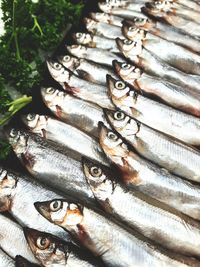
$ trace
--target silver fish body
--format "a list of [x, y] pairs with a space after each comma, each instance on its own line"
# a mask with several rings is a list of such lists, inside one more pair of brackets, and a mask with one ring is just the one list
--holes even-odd
[[101, 121], [106, 123], [106, 121], [102, 108], [92, 103], [79, 99], [64, 92], [55, 89], [51, 87], [49, 88], [42, 88], [41, 92], [43, 100], [47, 106], [58, 118], [67, 123], [87, 133], [88, 134], [97, 138], [98, 136], [98, 122]]
[[187, 0], [177, 0], [177, 2], [185, 6], [186, 7], [190, 8], [199, 12], [200, 12], [200, 6], [198, 2]]
[[95, 12], [91, 12], [89, 15], [92, 19], [97, 21], [102, 22], [113, 25], [120, 27], [122, 26], [122, 21], [125, 19], [118, 16], [114, 16], [106, 13], [99, 12], [93, 13]]
[[119, 168], [121, 176], [121, 181], [129, 188], [134, 191], [137, 190], [157, 200], [170, 206], [195, 219], [200, 220], [200, 187], [170, 173], [165, 169], [161, 168], [154, 164], [142, 158], [128, 148], [124, 141], [111, 131], [103, 127], [100, 132], [100, 144], [106, 154], [113, 163]]
[[15, 265], [15, 263], [13, 259], [9, 256], [1, 249], [0, 250], [0, 266], [3, 267], [14, 267]]
[[35, 133], [39, 135], [43, 138], [51, 141], [63, 147], [74, 151], [80, 155], [84, 155], [105, 165], [110, 165], [104, 154], [97, 141], [93, 138], [76, 128], [72, 126], [51, 117], [42, 115], [34, 114], [22, 115], [22, 120], [32, 133]]
[[129, 1], [116, 1], [116, 3], [113, 3], [112, 1], [110, 2], [100, 2], [99, 5], [100, 9], [104, 11], [105, 12], [110, 12], [114, 9], [115, 10], [117, 8], [121, 8], [126, 10], [130, 10], [134, 11], [141, 12], [141, 8], [143, 7], [146, 2], [147, 1], [133, 1], [135, 2]]
[[119, 77], [132, 86], [137, 90], [145, 92], [149, 96], [153, 96], [160, 99], [168, 105], [187, 113], [200, 117], [200, 98], [198, 93], [194, 91], [188, 89], [182, 86], [177, 85], [157, 77], [149, 75], [144, 72], [140, 69], [133, 65], [128, 64], [125, 62], [121, 63], [121, 62], [114, 61], [113, 64], [115, 70]]

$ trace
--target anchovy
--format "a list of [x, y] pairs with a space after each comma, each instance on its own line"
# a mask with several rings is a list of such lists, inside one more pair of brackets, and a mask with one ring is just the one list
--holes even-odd
[[59, 191], [63, 194], [78, 198], [86, 202], [95, 204], [95, 201], [91, 191], [85, 180], [84, 176], [82, 172], [82, 167], [80, 162], [70, 157], [72, 153], [68, 153], [70, 156], [67, 155], [55, 150], [39, 136], [12, 128], [11, 130], [7, 130], [6, 134], [15, 154], [21, 162], [35, 179], [41, 182], [54, 189]]
[[34, 263], [38, 263], [38, 262], [33, 255], [28, 245], [24, 236], [23, 231], [20, 225], [19, 225], [10, 219], [1, 214], [0, 215], [0, 226], [1, 224], [0, 231], [0, 246], [3, 251], [11, 258], [15, 258], [15, 256], [19, 254], [26, 258], [30, 261]]
[[60, 64], [58, 62], [48, 61], [47, 60], [47, 65], [50, 73], [53, 78], [58, 82], [60, 83], [64, 90], [77, 97], [87, 101], [91, 102], [100, 106], [101, 107], [105, 107], [113, 109], [114, 107], [111, 101], [108, 96], [106, 86], [101, 85], [92, 83], [82, 79], [76, 76], [66, 69]]
[[122, 62], [113, 61], [113, 65], [115, 70], [119, 77], [129, 84], [134, 87], [134, 89], [140, 92], [145, 92], [149, 96], [153, 96], [163, 101], [169, 105], [173, 107], [196, 116], [200, 116], [200, 98], [199, 94], [182, 86], [179, 86], [167, 81], [154, 76], [149, 75], [144, 72], [139, 68], [133, 65], [127, 64], [126, 62], [120, 63]]
[[92, 62], [85, 59], [80, 59], [73, 57], [69, 55], [66, 55], [58, 57], [58, 61], [65, 67], [70, 70], [76, 75], [85, 80], [95, 83], [103, 85], [106, 85], [106, 74], [109, 74], [115, 77], [117, 77], [117, 76], [114, 71], [110, 68], [97, 63]]
[[110, 51], [111, 52], [115, 53], [119, 53], [119, 50], [116, 44], [115, 40], [107, 38], [102, 36], [94, 35], [93, 34], [77, 32], [73, 34], [73, 37], [76, 43], [80, 45], [84, 45], [91, 48], [97, 48]]
[[38, 267], [39, 265], [34, 264], [30, 262], [26, 259], [20, 255], [17, 255], [15, 258], [15, 267]]
[[101, 126], [100, 131], [100, 144], [109, 159], [117, 166], [120, 171], [121, 176], [121, 180], [126, 187], [134, 191], [136, 190], [141, 192], [148, 196], [168, 205], [195, 219], [200, 219], [200, 187], [189, 182], [179, 177], [169, 173], [168, 171], [142, 158], [128, 148], [124, 141], [108, 128]]
[[[139, 192], [127, 190], [125, 186], [120, 184], [109, 170], [100, 165], [84, 159], [83, 163], [84, 171], [86, 178], [95, 197], [105, 211], [133, 229], [136, 230], [146, 237], [158, 244], [180, 254], [193, 255], [199, 256], [200, 253], [198, 248], [200, 245], [200, 223], [168, 207], [147, 197]], [[196, 244], [194, 244], [193, 237], [194, 235], [195, 237]], [[155, 241], [155, 236], [157, 237]]]
[[13, 259], [9, 256], [1, 249], [0, 250], [0, 266], [3, 267], [15, 267], [15, 263]]
[[81, 156], [84, 155], [105, 165], [110, 165], [104, 154], [98, 142], [93, 138], [83, 132], [72, 126], [51, 117], [43, 115], [33, 114], [22, 115], [22, 120], [31, 132], [40, 135], [41, 137], [60, 145], [64, 148], [70, 149], [74, 151]]
[[117, 42], [119, 49], [124, 55], [126, 57], [139, 67], [141, 67], [147, 73], [164, 79], [175, 84], [189, 88], [198, 92], [200, 91], [200, 76], [198, 75], [190, 75], [183, 72], [169, 65], [155, 55], [154, 55], [147, 50], [142, 47], [142, 43], [139, 41], [135, 42], [128, 40], [121, 40], [118, 37]]
[[70, 242], [65, 242], [50, 234], [45, 232], [41, 232], [34, 229], [28, 228], [24, 229], [25, 236], [30, 247], [33, 253], [37, 259], [41, 262], [42, 266], [50, 267], [55, 266], [71, 267], [72, 266], [94, 267], [100, 266], [94, 258], [89, 255], [83, 250], [76, 246]]
[[116, 16], [110, 15], [106, 13], [96, 12], [97, 13], [92, 12], [90, 13], [89, 14], [89, 15], [92, 19], [97, 21], [102, 22], [113, 25], [121, 27], [122, 25], [122, 21], [125, 19], [118, 16]]
[[51, 87], [47, 88], [41, 88], [41, 92], [43, 100], [46, 105], [58, 118], [67, 123], [95, 137], [98, 137], [98, 122], [101, 121], [106, 123], [106, 121], [102, 108], [92, 103], [84, 101], [68, 94], [64, 92], [57, 90], [54, 88]]
[[[47, 200], [57, 197], [62, 197], [42, 185], [36, 182], [30, 177], [24, 175], [18, 174], [12, 171], [8, 171], [6, 168], [0, 167], [0, 211], [9, 211], [14, 218], [23, 226], [33, 227], [37, 229], [44, 230], [56, 235], [63, 239], [69, 238], [66, 233], [59, 228], [52, 225], [46, 222], [35, 209], [33, 205], [34, 201], [42, 200], [46, 199]], [[31, 213], [31, 219], [29, 218]]]
[[[130, 267], [135, 266], [139, 267], [162, 266], [180, 266], [199, 266], [198, 262], [186, 258], [182, 256], [174, 258], [164, 252], [159, 251], [156, 247], [151, 244], [146, 242], [134, 232], [132, 234], [104, 216], [100, 213], [78, 203], [70, 202], [66, 200], [59, 200], [55, 199], [50, 202], [39, 202], [35, 203], [37, 210], [46, 218], [50, 221], [62, 227], [68, 231], [86, 247], [103, 260], [107, 266], [114, 267]], [[56, 205], [58, 209], [51, 208]]]
[[122, 36], [121, 27], [120, 27], [113, 25], [102, 22], [98, 22], [89, 18], [84, 18], [84, 23], [86, 27], [87, 30], [94, 35], [101, 36], [102, 36], [109, 39], [114, 39]]
[[184, 113], [180, 111], [166, 105], [150, 99], [144, 96], [137, 94], [137, 92], [126, 85], [126, 83], [120, 80], [116, 80], [109, 76], [108, 77], [108, 82], [109, 94], [113, 102], [116, 106], [124, 111], [129, 115], [150, 127], [156, 130], [160, 131], [178, 139], [188, 144], [194, 145], [196, 146], [200, 145], [200, 118], [195, 117], [189, 114]]

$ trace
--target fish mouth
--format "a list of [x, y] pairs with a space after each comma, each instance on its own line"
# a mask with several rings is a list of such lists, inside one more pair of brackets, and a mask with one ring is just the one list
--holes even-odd
[[49, 204], [50, 206], [51, 201], [46, 201], [44, 202], [35, 202], [34, 205], [37, 211], [44, 217], [51, 222], [52, 222], [50, 214]]
[[123, 48], [124, 44], [122, 40], [118, 37], [115, 39], [118, 49], [121, 50], [119, 51], [123, 53]]
[[29, 244], [29, 246], [33, 252], [35, 251], [36, 247], [35, 245], [39, 236], [41, 235], [41, 232], [38, 231], [34, 229], [28, 227], [24, 227], [23, 229], [24, 235], [26, 239], [28, 244]]
[[113, 59], [112, 64], [117, 73], [120, 73], [120, 71], [122, 67], [122, 64], [124, 64], [116, 60], [114, 60]]
[[115, 87], [115, 83], [116, 81], [111, 75], [107, 74], [106, 76], [106, 80], [108, 89], [108, 94], [111, 98], [112, 94], [112, 93]]
[[113, 129], [112, 122], [113, 124], [114, 119], [114, 115], [116, 111], [104, 108], [103, 109], [103, 110], [105, 117], [112, 129]]
[[128, 35], [129, 27], [126, 22], [124, 22], [122, 28], [122, 33], [126, 38]]

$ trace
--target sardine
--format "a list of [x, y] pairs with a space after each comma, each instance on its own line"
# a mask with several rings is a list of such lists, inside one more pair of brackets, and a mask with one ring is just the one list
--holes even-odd
[[72, 244], [74, 243], [65, 242], [50, 234], [45, 232], [41, 232], [34, 229], [29, 228], [25, 228], [24, 233], [27, 241], [33, 253], [37, 259], [41, 262], [42, 266], [50, 267], [55, 266], [59, 267], [63, 266], [68, 267], [74, 266], [91, 267], [99, 266], [94, 258], [90, 257], [85, 253], [87, 252], [83, 250]]
[[100, 131], [100, 143], [102, 148], [111, 161], [119, 168], [121, 176], [120, 177], [121, 181], [129, 188], [134, 191], [137, 190], [153, 198], [170, 206], [195, 219], [200, 220], [200, 187], [189, 182], [179, 177], [169, 173], [168, 171], [138, 156], [135, 152], [131, 151], [121, 138], [120, 138], [111, 130], [105, 127], [101, 126]]
[[110, 51], [111, 52], [115, 53], [119, 53], [119, 50], [116, 44], [115, 40], [111, 39], [101, 36], [95, 35], [88, 33], [87, 33], [78, 32], [73, 34], [73, 37], [76, 43], [80, 45], [84, 45], [91, 48], [97, 48]]
[[[186, 263], [184, 256], [178, 259], [173, 258], [163, 252], [161, 252], [153, 245], [143, 241], [137, 236], [138, 234], [132, 234], [107, 218], [93, 210], [81, 205], [78, 203], [70, 202], [66, 200], [59, 200], [55, 199], [50, 202], [38, 202], [34, 204], [41, 214], [50, 221], [62, 227], [68, 231], [86, 247], [103, 260], [107, 266], [114, 267], [131, 267], [135, 266], [140, 267], [145, 267], [156, 266], [154, 267], [165, 266], [193, 266]], [[180, 262], [185, 260], [185, 264]], [[56, 210], [54, 207], [56, 204]]]
[[70, 149], [74, 151], [81, 156], [84, 155], [105, 165], [110, 165], [104, 154], [98, 142], [93, 138], [83, 132], [72, 126], [51, 117], [43, 115], [33, 114], [22, 115], [22, 120], [31, 132], [39, 135], [43, 138], [51, 141], [55, 143], [55, 145], [58, 144], [64, 148]]
[[34, 263], [38, 263], [38, 262], [32, 253], [27, 243], [22, 230], [21, 226], [10, 219], [1, 214], [0, 215], [0, 226], [1, 224], [0, 231], [0, 246], [3, 251], [9, 256], [12, 258], [16, 258], [14, 257], [19, 254], [26, 258], [30, 261]]
[[125, 19], [118, 16], [116, 16], [110, 15], [106, 13], [96, 12], [97, 13], [92, 12], [90, 13], [89, 14], [89, 15], [92, 19], [97, 21], [106, 23], [117, 26], [121, 27], [122, 25], [122, 21]]
[[26, 259], [20, 255], [17, 255], [15, 258], [15, 267], [39, 267], [39, 265], [34, 264], [30, 262]]
[[95, 137], [98, 137], [98, 122], [101, 121], [105, 123], [107, 122], [104, 116], [102, 108], [92, 103], [84, 101], [68, 94], [64, 92], [57, 90], [54, 88], [50, 87], [48, 88], [41, 88], [41, 92], [43, 100], [46, 105], [58, 118], [67, 123]]
[[[33, 205], [34, 201], [42, 200], [46, 199], [47, 200], [57, 197], [62, 197], [42, 185], [36, 182], [30, 177], [13, 172], [1, 167], [0, 170], [0, 211], [9, 211], [12, 215], [20, 224], [24, 226], [33, 227], [39, 230], [45, 230], [60, 237], [60, 238], [65, 239], [69, 238], [66, 233], [59, 228], [52, 225], [46, 222], [35, 209]], [[29, 217], [31, 213], [31, 218]]]
[[[194, 255], [199, 256], [200, 236], [200, 223], [184, 215], [180, 212], [178, 212], [152, 199], [147, 197], [139, 192], [127, 190], [127, 188], [119, 183], [107, 169], [100, 165], [87, 160], [83, 160], [84, 172], [91, 189], [95, 197], [105, 211], [116, 218], [116, 219], [129, 226], [154, 242], [159, 246], [164, 247], [178, 253], [188, 255]], [[195, 245], [193, 239], [194, 235], [196, 243]]]
[[199, 94], [182, 86], [179, 86], [167, 81], [154, 76], [149, 75], [144, 72], [139, 68], [133, 65], [131, 65], [125, 62], [120, 62], [114, 61], [113, 64], [115, 70], [119, 77], [129, 84], [134, 87], [135, 90], [141, 91], [147, 94], [147, 96], [158, 98], [170, 106], [196, 116], [200, 116], [200, 98]]
[[50, 73], [53, 78], [58, 82], [60, 83], [64, 90], [77, 97], [87, 101], [91, 102], [100, 106], [100, 107], [104, 107], [113, 109], [114, 107], [111, 101], [108, 96], [106, 86], [101, 85], [92, 83], [80, 78], [79, 78], [66, 69], [60, 64], [58, 62], [48, 61], [47, 60], [47, 65]]
[[52, 188], [59, 191], [63, 194], [78, 198], [79, 199], [86, 202], [95, 204], [95, 200], [91, 191], [85, 180], [84, 175], [82, 171], [82, 167], [80, 162], [74, 159], [67, 155], [62, 154], [60, 151], [53, 150], [51, 146], [38, 136], [24, 131], [19, 131], [13, 128], [10, 130], [7, 129], [7, 136], [10, 143], [16, 155], [21, 162], [26, 168], [29, 172], [34, 178]]
[[83, 58], [101, 64], [111, 67], [112, 67], [112, 61], [115, 59], [119, 60], [123, 57], [121, 56], [119, 56], [111, 52], [96, 48], [89, 48], [84, 46], [78, 45], [72, 45], [66, 47], [69, 53], [79, 58]]
[[141, 7], [144, 6], [145, 3], [149, 1], [145, 0], [140, 0], [136, 1], [126, 0], [123, 1], [119, 0], [109, 0], [105, 2], [100, 2], [100, 6], [102, 6], [102, 8], [113, 9], [118, 8], [116, 7], [121, 8], [129, 10], [137, 11], [139, 12], [141, 11]]
[[178, 139], [188, 144], [199, 146], [200, 144], [200, 118], [195, 117], [189, 114], [187, 114], [161, 103], [138, 94], [136, 91], [131, 88], [124, 82], [120, 80], [116, 80], [109, 76], [107, 76], [109, 93], [113, 102], [116, 106], [124, 111], [129, 115], [150, 127], [154, 129], [162, 132]]
[[154, 55], [147, 50], [142, 47], [142, 43], [139, 41], [135, 42], [128, 40], [121, 40], [118, 37], [117, 42], [118, 46], [120, 50], [124, 55], [126, 57], [129, 59], [135, 64], [149, 74], [156, 76], [178, 85], [195, 90], [199, 93], [200, 89], [200, 76], [198, 75], [190, 75], [183, 72], [169, 65], [155, 55]]
[[9, 256], [1, 249], [0, 250], [0, 266], [3, 267], [15, 267], [15, 263], [13, 259]]
[[101, 36], [102, 36], [109, 39], [114, 39], [122, 36], [121, 27], [120, 27], [113, 25], [102, 22], [98, 22], [92, 19], [88, 18], [84, 18], [84, 23], [86, 27], [87, 30], [94, 35]]
[[95, 83], [103, 85], [106, 85], [106, 74], [109, 74], [115, 76], [113, 77], [117, 77], [117, 76], [114, 71], [110, 68], [97, 63], [92, 62], [85, 59], [80, 59], [73, 57], [69, 55], [66, 55], [58, 57], [58, 61], [64, 66], [68, 69], [70, 70], [76, 75], [85, 80]]

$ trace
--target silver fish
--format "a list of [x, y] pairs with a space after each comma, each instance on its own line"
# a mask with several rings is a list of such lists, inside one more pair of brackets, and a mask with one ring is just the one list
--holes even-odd
[[121, 27], [122, 25], [122, 21], [125, 19], [118, 16], [109, 15], [109, 14], [101, 12], [95, 12], [97, 13], [92, 12], [90, 13], [89, 14], [89, 15], [92, 19], [97, 21], [102, 22], [113, 25]]
[[166, 170], [142, 158], [128, 148], [124, 141], [108, 128], [101, 126], [100, 131], [100, 143], [102, 148], [111, 161], [119, 168], [121, 176], [120, 177], [121, 181], [129, 188], [134, 191], [136, 190], [141, 192], [184, 213], [195, 219], [200, 219], [200, 187], [189, 182], [177, 176], [171, 174]]
[[20, 255], [17, 255], [15, 258], [15, 267], [38, 267], [39, 265], [34, 264], [30, 262], [26, 259]]
[[88, 256], [85, 251], [77, 247], [72, 243], [64, 242], [56, 237], [50, 234], [45, 232], [41, 232], [34, 229], [28, 228], [24, 229], [25, 236], [30, 247], [33, 253], [37, 259], [41, 262], [42, 266], [50, 267], [54, 266], [61, 267], [61, 266], [66, 267], [77, 266], [88, 267], [92, 267], [99, 266], [95, 261], [95, 259]]
[[197, 2], [188, 0], [174, 0], [178, 2], [176, 3], [179, 3], [185, 6], [195, 10], [199, 12], [200, 12], [200, 6], [198, 0]]
[[[50, 221], [62, 227], [68, 231], [86, 247], [103, 260], [107, 266], [114, 267], [127, 267], [138, 266], [136, 267], [165, 266], [190, 266], [185, 261], [185, 264], [176, 259], [173, 259], [169, 256], [161, 252], [152, 245], [144, 241], [120, 227], [120, 226], [108, 219], [101, 214], [94, 211], [93, 210], [79, 204], [65, 200], [56, 200], [56, 199], [49, 202], [38, 202], [34, 204], [42, 215]], [[51, 208], [56, 205], [58, 209]]]
[[[12, 215], [20, 224], [24, 226], [33, 227], [39, 230], [45, 230], [60, 237], [60, 238], [65, 239], [69, 238], [66, 233], [59, 228], [52, 225], [46, 222], [35, 209], [33, 205], [34, 201], [42, 200], [46, 199], [47, 200], [57, 197], [62, 197], [42, 185], [36, 182], [30, 177], [25, 176], [14, 172], [1, 167], [0, 170], [0, 201], [1, 205], [0, 207], [0, 211], [9, 211]], [[31, 213], [31, 219], [29, 218]]]
[[[113, 216], [124, 224], [126, 224], [154, 242], [173, 251], [182, 254], [199, 256], [199, 250], [197, 249], [200, 245], [200, 223], [166, 206], [147, 197], [139, 192], [127, 190], [125, 186], [116, 181], [107, 168], [105, 169], [100, 165], [84, 159], [83, 163], [85, 175], [92, 191], [95, 197], [105, 211]], [[195, 237], [196, 244], [194, 244], [193, 237], [194, 235]]]
[[98, 5], [102, 7], [102, 9], [105, 8], [108, 10], [109, 6], [111, 10], [112, 9], [115, 9], [116, 7], [124, 9], [129, 10], [140, 12], [141, 12], [141, 8], [144, 6], [147, 1], [144, 1], [141, 0], [137, 1], [115, 1], [115, 4], [113, 3], [114, 1], [107, 2], [105, 5], [105, 3], [101, 3]]
[[112, 61], [115, 59], [120, 60], [122, 57], [115, 54], [111, 52], [96, 48], [89, 48], [84, 46], [78, 45], [71, 45], [73, 46], [68, 46], [66, 47], [69, 53], [79, 58], [83, 58], [101, 64], [111, 67], [112, 67]]
[[109, 76], [108, 77], [108, 86], [111, 98], [113, 102], [116, 106], [124, 111], [129, 115], [150, 127], [156, 130], [160, 131], [178, 139], [188, 144], [194, 145], [196, 146], [200, 145], [200, 118], [195, 117], [189, 114], [184, 113], [180, 111], [166, 105], [150, 99], [141, 95], [137, 94], [137, 92], [126, 85], [126, 83], [120, 80], [116, 80]]
[[34, 263], [39, 263], [33, 255], [27, 243], [22, 230], [21, 226], [10, 219], [1, 214], [0, 215], [0, 226], [1, 224], [0, 231], [0, 246], [3, 251], [9, 256], [12, 258], [16, 258], [14, 257], [19, 254], [26, 258], [30, 261]]
[[173, 67], [166, 63], [155, 55], [154, 55], [147, 50], [142, 47], [142, 42], [140, 41], [135, 42], [128, 40], [120, 40], [120, 38], [117, 38], [116, 40], [120, 51], [124, 54], [124, 56], [131, 60], [132, 62], [149, 74], [162, 78], [168, 81], [181, 86], [186, 86], [186, 88], [191, 88], [189, 89], [196, 90], [199, 94], [200, 86], [200, 76], [198, 75], [190, 75], [183, 72]]
[[85, 80], [95, 83], [103, 85], [106, 85], [106, 74], [109, 74], [115, 76], [113, 77], [117, 77], [117, 76], [114, 71], [110, 68], [97, 63], [92, 62], [85, 59], [80, 59], [73, 57], [69, 55], [66, 55], [58, 57], [58, 61], [65, 67], [70, 70], [76, 75]]
[[113, 65], [115, 70], [119, 77], [129, 84], [134, 87], [135, 90], [146, 92], [148, 96], [153, 96], [160, 99], [169, 105], [173, 107], [196, 116], [200, 116], [200, 98], [198, 93], [194, 91], [188, 89], [182, 86], [179, 86], [167, 81], [154, 76], [149, 75], [144, 72], [139, 68], [133, 65], [131, 65], [125, 62], [121, 62], [113, 61]]
[[46, 105], [58, 118], [67, 123], [95, 137], [98, 137], [98, 122], [101, 121], [105, 123], [107, 122], [104, 116], [102, 108], [92, 103], [79, 99], [64, 92], [55, 89], [55, 88], [50, 87], [48, 88], [41, 88], [41, 92], [43, 100]]
[[76, 128], [72, 126], [51, 117], [43, 115], [33, 114], [22, 115], [22, 120], [31, 132], [39, 135], [44, 138], [62, 146], [64, 148], [70, 149], [81, 155], [84, 155], [105, 165], [110, 165], [104, 154], [98, 142], [93, 138]]
[[39, 136], [28, 133], [24, 131], [19, 131], [13, 128], [11, 130], [7, 130], [7, 136], [10, 143], [16, 155], [21, 162], [26, 168], [29, 172], [34, 178], [52, 188], [59, 191], [63, 194], [78, 198], [84, 201], [95, 204], [95, 201], [91, 191], [85, 180], [84, 176], [82, 172], [82, 167], [80, 162], [74, 159], [67, 155], [62, 154], [60, 151], [56, 151], [43, 140]]
[[15, 267], [15, 263], [13, 259], [9, 256], [1, 249], [0, 250], [0, 266], [3, 267]]
[[114, 107], [111, 101], [108, 96], [106, 86], [101, 85], [92, 83], [78, 77], [73, 74], [68, 70], [63, 67], [62, 65], [57, 62], [49, 61], [47, 61], [47, 65], [50, 73], [53, 78], [58, 82], [60, 83], [64, 90], [77, 97], [87, 101], [91, 102], [100, 106], [101, 107], [105, 107], [113, 109]]
[[113, 25], [102, 22], [98, 22], [89, 18], [84, 18], [84, 23], [86, 27], [87, 30], [94, 35], [101, 36], [102, 36], [109, 39], [114, 39], [122, 36], [121, 27], [120, 27]]

